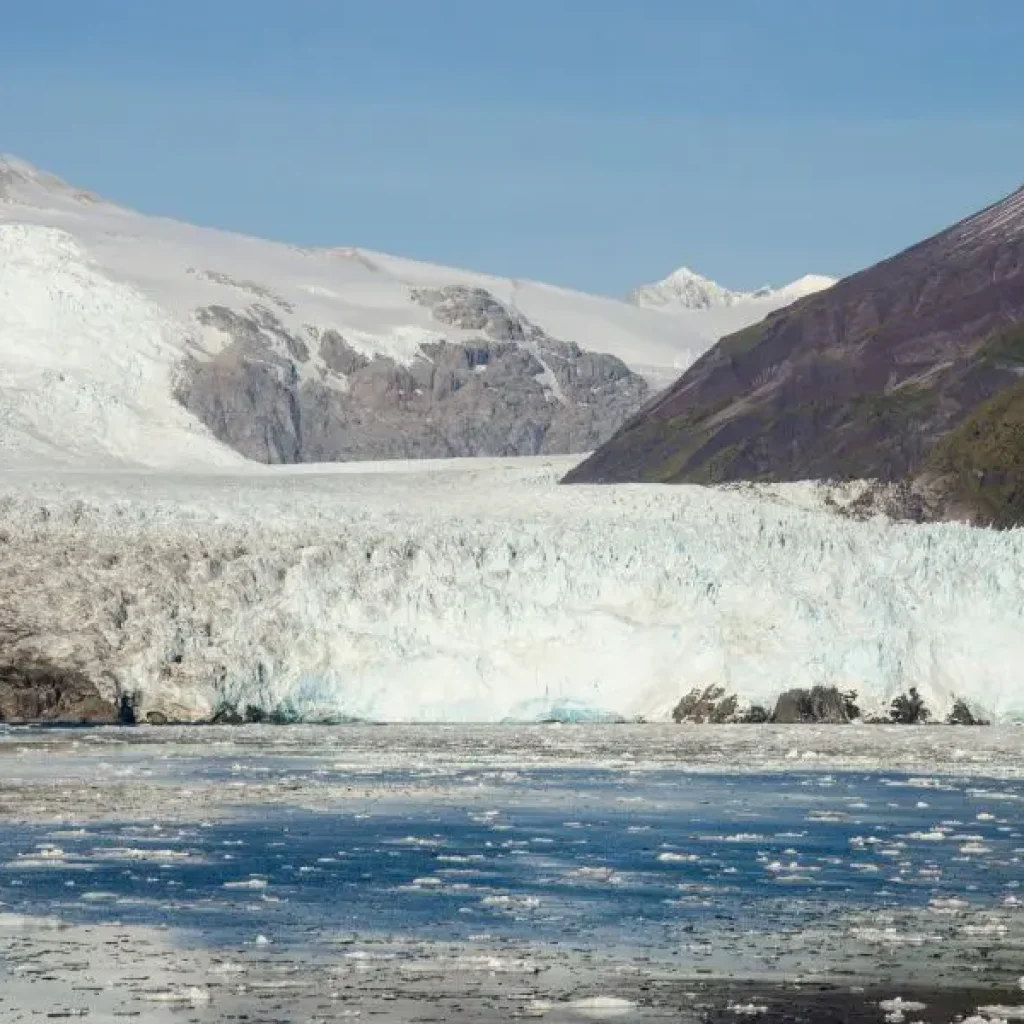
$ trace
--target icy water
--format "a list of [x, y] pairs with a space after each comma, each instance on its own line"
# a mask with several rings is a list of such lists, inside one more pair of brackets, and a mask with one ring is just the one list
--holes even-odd
[[[1001, 905], [1018, 890], [1024, 845], [1019, 814], [1024, 784], [1001, 785], [998, 802], [977, 794], [977, 786], [931, 783], [924, 787], [899, 774], [825, 773], [760, 774], [735, 777], [660, 771], [624, 778], [618, 773], [551, 769], [506, 780], [503, 801], [493, 808], [419, 804], [313, 811], [291, 808], [241, 809], [236, 818], [181, 827], [111, 822], [69, 830], [36, 825], [0, 829], [0, 884], [6, 906], [20, 914], [57, 913], [78, 921], [120, 920], [196, 929], [214, 943], [240, 943], [265, 930], [279, 942], [305, 944], [318, 935], [411, 933], [441, 940], [467, 940], [482, 929], [503, 937], [601, 948], [622, 944], [655, 956], [674, 957], [689, 935], [709, 937], [752, 929], [806, 928], [839, 911], [926, 906], [942, 898], [967, 897], [976, 905]], [[292, 766], [272, 763], [265, 768], [265, 781], [287, 779]], [[197, 773], [231, 778], [215, 760], [195, 766]]]
[[[1024, 972], [1024, 892], [1020, 894], [1024, 787], [1012, 734], [971, 753], [935, 731], [910, 751], [888, 732], [832, 750], [786, 748], [792, 734], [772, 733], [740, 771], [733, 737], [716, 733], [701, 752], [674, 748], [671, 735], [582, 727], [558, 733], [482, 731], [458, 741], [423, 730], [101, 730], [90, 733], [13, 731], [0, 736], [4, 783], [0, 805], [0, 980], [18, 978], [18, 996], [0, 997], [0, 1021], [45, 1009], [29, 1000], [76, 979], [63, 966], [38, 959], [59, 940], [81, 950], [132, 948], [129, 960], [113, 958], [93, 988], [108, 998], [143, 999], [203, 1021], [222, 1020], [253, 992], [293, 993], [267, 1020], [333, 1019], [366, 1011], [418, 1019], [426, 1006], [457, 997], [442, 1018], [502, 1019], [512, 1015], [678, 1015], [689, 1005], [672, 986], [730, 985], [707, 996], [721, 1011], [750, 1005], [769, 1016], [782, 984], [818, 984], [848, 1000], [927, 992], [937, 1021], [983, 1000], [1004, 1005]], [[288, 981], [283, 989], [218, 973], [226, 961], [240, 974]], [[160, 980], [172, 966], [187, 963], [190, 983]], [[323, 1018], [311, 1017], [314, 999], [326, 999]], [[136, 959], [155, 935], [160, 940], [141, 964]], [[959, 731], [961, 744], [983, 733]]]

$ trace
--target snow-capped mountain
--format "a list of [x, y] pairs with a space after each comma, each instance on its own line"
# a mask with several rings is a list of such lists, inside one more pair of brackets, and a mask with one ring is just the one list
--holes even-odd
[[629, 300], [632, 304], [645, 308], [705, 311], [727, 309], [742, 309], [749, 312], [753, 322], [774, 309], [780, 308], [806, 296], [828, 288], [837, 283], [835, 278], [819, 275], [807, 275], [779, 288], [765, 287], [749, 292], [731, 290], [685, 267], [681, 267], [661, 281], [639, 287], [630, 294]]
[[585, 442], [642, 397], [640, 370], [673, 374], [725, 328], [750, 323], [751, 303], [674, 311], [644, 308], [530, 282], [488, 277], [354, 249], [307, 250], [204, 229], [127, 211], [15, 161], [0, 167], [0, 575], [0, 665], [10, 686], [77, 680], [110, 703], [129, 695], [149, 720], [206, 718], [224, 704], [318, 716], [447, 721], [632, 716], [665, 719], [682, 695], [712, 685], [745, 702], [770, 703], [784, 688], [822, 684], [857, 690], [863, 709], [883, 709], [894, 695], [915, 685], [938, 716], [961, 697], [997, 719], [1024, 719], [1020, 685], [1023, 534], [844, 520], [825, 510], [814, 488], [559, 487], [573, 459], [397, 461], [328, 466], [261, 466], [241, 454], [283, 459], [337, 455], [343, 442], [392, 456], [414, 435], [421, 454], [458, 445], [526, 450]]
[[31, 459], [45, 456], [165, 465], [234, 462], [238, 454], [263, 462], [575, 452], [590, 449], [613, 433], [655, 390], [668, 384], [722, 334], [761, 316], [763, 309], [743, 306], [669, 310], [652, 309], [525, 280], [498, 278], [352, 248], [311, 249], [270, 242], [144, 215], [121, 207], [12, 157], [0, 164], [0, 457]]

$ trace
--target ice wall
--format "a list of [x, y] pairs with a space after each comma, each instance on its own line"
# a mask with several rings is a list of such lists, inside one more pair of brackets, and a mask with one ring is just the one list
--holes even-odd
[[818, 508], [811, 488], [778, 488], [772, 493], [636, 486], [559, 488], [564, 461], [470, 462], [457, 465], [187, 478], [149, 475], [7, 476], [0, 486], [0, 622], [17, 631], [20, 653], [81, 665], [108, 689], [139, 690], [144, 710], [201, 718], [222, 701], [291, 708], [308, 717], [473, 721], [571, 716], [666, 717], [683, 692], [714, 683], [750, 701], [770, 703], [781, 690], [820, 683], [858, 690], [863, 706], [880, 706], [913, 684], [940, 715], [958, 695], [999, 718], [1024, 717], [1024, 532], [987, 532], [954, 525], [922, 527], [848, 522]]

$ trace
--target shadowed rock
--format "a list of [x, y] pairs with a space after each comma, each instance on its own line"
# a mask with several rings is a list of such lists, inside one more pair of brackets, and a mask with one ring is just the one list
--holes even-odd
[[346, 376], [369, 365], [369, 360], [350, 346], [339, 332], [332, 330], [325, 330], [321, 336], [320, 345], [320, 355], [324, 363], [329, 370], [342, 376]]
[[950, 725], [973, 726], [981, 726], [990, 725], [988, 721], [976, 715], [966, 701], [957, 698], [945, 722]]
[[95, 684], [81, 673], [42, 661], [25, 661], [18, 663], [0, 664], [0, 723], [68, 723], [112, 724], [123, 720], [119, 707], [101, 697]]
[[314, 367], [307, 342], [289, 332], [271, 309], [253, 305], [245, 314], [217, 305], [198, 311], [198, 321], [227, 335], [232, 341], [211, 359], [191, 358], [180, 372], [175, 396], [220, 439], [253, 460], [276, 463], [434, 457], [556, 454], [587, 451], [604, 441], [647, 398], [648, 384], [614, 356], [584, 351], [576, 344], [555, 339], [483, 290], [460, 287], [412, 293], [442, 324], [482, 333], [478, 339], [423, 343], [418, 356], [406, 364], [382, 355], [366, 356], [335, 330], [308, 331], [316, 341], [320, 366]]
[[842, 693], [835, 687], [816, 686], [810, 689], [795, 688], [780, 694], [771, 720], [777, 724], [801, 724], [805, 723], [826, 724], [848, 724], [855, 715], [851, 697]]

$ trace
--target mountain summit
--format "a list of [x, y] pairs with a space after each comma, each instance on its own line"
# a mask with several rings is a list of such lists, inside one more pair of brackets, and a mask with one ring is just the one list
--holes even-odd
[[90, 192], [76, 188], [55, 175], [39, 169], [18, 157], [7, 154], [0, 154], [0, 203], [23, 203], [36, 205], [46, 202], [47, 197], [60, 197], [81, 203], [102, 202], [97, 196]]
[[683, 266], [659, 282], [638, 287], [628, 296], [628, 301], [637, 306], [652, 308], [707, 310], [749, 306], [753, 309], [760, 308], [766, 313], [772, 309], [788, 304], [802, 297], [830, 287], [836, 283], [836, 279], [820, 275], [807, 275], [778, 289], [765, 287], [749, 292], [731, 290]]
[[887, 260], [770, 315], [758, 324], [723, 338], [666, 391], [566, 478], [573, 482], [636, 481], [695, 482], [853, 478], [912, 481], [932, 504], [935, 514], [965, 515], [979, 522], [1004, 523], [1024, 519], [1024, 197], [1023, 188], [977, 214]]

